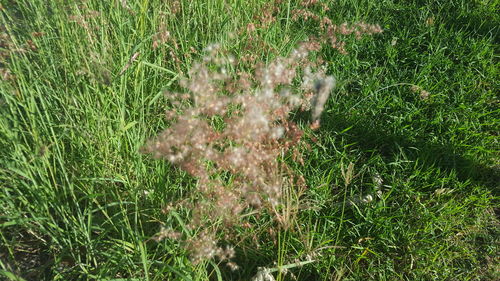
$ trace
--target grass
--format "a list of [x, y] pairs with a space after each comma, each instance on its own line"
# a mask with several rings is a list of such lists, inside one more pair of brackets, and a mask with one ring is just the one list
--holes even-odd
[[[339, 85], [332, 94], [318, 131], [306, 131], [310, 146], [304, 166], [291, 163], [306, 178], [309, 188], [305, 196], [306, 206], [296, 218], [296, 229], [269, 235], [270, 220], [256, 217], [259, 233], [237, 229], [241, 236], [258, 239], [259, 248], [246, 241], [238, 245], [236, 260], [242, 268], [234, 273], [215, 260], [193, 265], [178, 242], [167, 239], [156, 243], [152, 238], [162, 225], [182, 231], [186, 216], [182, 213], [163, 214], [162, 207], [186, 194], [194, 182], [189, 176], [165, 163], [138, 152], [143, 145], [166, 126], [164, 111], [168, 105], [162, 95], [164, 89], [175, 89], [181, 71], [185, 73], [207, 44], [218, 41], [238, 57], [246, 55], [245, 36], [238, 33], [259, 14], [267, 1], [182, 1], [181, 10], [174, 15], [167, 1], [121, 1], [79, 1], [1, 1], [0, 27], [7, 36], [0, 40], [0, 67], [15, 76], [0, 83], [0, 275], [9, 280], [250, 280], [260, 267], [276, 268], [285, 266], [300, 280], [498, 280], [498, 185], [500, 181], [498, 156], [499, 102], [498, 38], [500, 21], [497, 1], [335, 1], [327, 14], [335, 23], [364, 21], [381, 25], [385, 33], [360, 40], [347, 39], [347, 56], [325, 47], [321, 52], [329, 73], [337, 78]], [[256, 56], [265, 60], [288, 53], [297, 42], [318, 31], [311, 22], [292, 22], [290, 12], [298, 3], [285, 0], [277, 21], [259, 35], [267, 45], [251, 49]], [[176, 42], [168, 41], [155, 50], [151, 47], [162, 21]], [[424, 99], [408, 85], [417, 85], [431, 94]], [[274, 276], [281, 281], [293, 278], [275, 270]], [[135, 52], [139, 56], [125, 69]]]

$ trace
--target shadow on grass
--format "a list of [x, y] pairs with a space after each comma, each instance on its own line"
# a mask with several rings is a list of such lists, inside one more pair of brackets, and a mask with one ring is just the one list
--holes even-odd
[[437, 1], [418, 1], [418, 5], [422, 8], [429, 7], [435, 14], [439, 14], [442, 23], [450, 29], [461, 32], [465, 32], [470, 36], [478, 38], [493, 37], [496, 43], [498, 43], [498, 33], [500, 25], [500, 17], [498, 13], [498, 4], [488, 3], [489, 1], [466, 0], [468, 1], [451, 1], [445, 5]]
[[406, 136], [396, 134], [389, 132], [387, 128], [376, 122], [376, 119], [365, 118], [354, 122], [342, 115], [338, 114], [336, 115], [325, 116], [325, 121], [320, 130], [324, 132], [339, 132], [347, 128], [353, 126], [348, 131], [342, 134], [348, 143], [354, 143], [363, 151], [376, 151], [385, 158], [392, 158], [403, 149], [409, 161], [417, 161], [426, 167], [437, 167], [444, 171], [455, 171], [460, 181], [471, 181], [475, 183], [484, 185], [489, 188], [494, 196], [498, 196], [499, 192], [497, 186], [500, 181], [500, 170], [498, 167], [485, 165], [480, 159], [473, 159], [463, 155], [460, 149], [450, 144], [450, 145], [431, 143], [421, 139], [413, 140]]

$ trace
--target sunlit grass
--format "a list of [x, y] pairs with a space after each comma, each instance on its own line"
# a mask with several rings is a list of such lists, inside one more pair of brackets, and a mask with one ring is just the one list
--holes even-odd
[[[325, 14], [336, 23], [365, 21], [382, 25], [383, 34], [358, 40], [346, 38], [347, 56], [324, 46], [319, 55], [338, 82], [322, 117], [322, 127], [317, 131], [306, 130], [306, 139], [312, 148], [306, 151], [305, 165], [289, 163], [307, 182], [309, 187], [303, 198], [303, 206], [292, 229], [271, 233], [269, 217], [254, 218], [258, 231], [236, 230], [247, 242], [236, 245], [236, 261], [242, 268], [234, 272], [216, 260], [193, 265], [178, 241], [152, 239], [163, 226], [183, 231], [187, 214], [161, 212], [171, 202], [182, 197], [192, 188], [195, 181], [183, 172], [138, 151], [148, 140], [166, 127], [164, 90], [177, 91], [177, 82], [209, 43], [219, 42], [238, 58], [253, 54], [266, 61], [289, 52], [299, 42], [319, 31], [314, 22], [291, 21], [295, 1], [283, 1], [276, 20], [266, 29], [257, 31], [262, 41], [248, 49], [247, 23], [255, 23], [267, 1], [182, 1], [177, 12], [169, 1], [0, 1], [1, 6], [0, 89], [0, 274], [11, 280], [117, 280], [250, 280], [261, 266], [272, 270], [275, 278], [290, 280], [292, 275], [278, 272], [287, 267], [300, 280], [498, 280], [498, 161], [498, 56], [496, 52], [499, 22], [495, 1], [336, 1]], [[169, 31], [170, 39], [156, 36], [163, 25]], [[160, 40], [160, 47], [154, 48], [154, 40]], [[294, 117], [300, 125], [302, 121], [300, 114]], [[412, 85], [428, 92], [425, 96]]]

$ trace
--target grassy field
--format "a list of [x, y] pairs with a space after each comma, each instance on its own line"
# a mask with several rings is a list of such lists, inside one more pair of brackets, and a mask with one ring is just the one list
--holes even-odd
[[[293, 117], [306, 131], [304, 140], [311, 148], [305, 152], [305, 165], [289, 162], [295, 171], [304, 177], [309, 188], [302, 198], [306, 203], [295, 219], [295, 228], [286, 229], [274, 228], [271, 217], [255, 217], [256, 227], [235, 229], [242, 241], [235, 248], [239, 270], [233, 271], [216, 259], [193, 264], [181, 242], [171, 239], [153, 240], [163, 226], [181, 231], [188, 214], [162, 212], [169, 203], [184, 197], [196, 182], [185, 172], [139, 151], [147, 141], [166, 128], [165, 109], [169, 107], [163, 91], [179, 89], [179, 80], [201, 56], [204, 47], [217, 41], [240, 62], [250, 57], [267, 62], [276, 57], [287, 55], [297, 43], [321, 32], [314, 20], [293, 20], [293, 13], [303, 1], [215, 0], [196, 1], [0, 0], [0, 217], [0, 279], [13, 280], [251, 280], [261, 267], [270, 269], [276, 280], [500, 280], [498, 198], [500, 177], [499, 148], [499, 57], [500, 5], [495, 0], [380, 0], [351, 0], [323, 1], [330, 9], [315, 4], [306, 8], [337, 23], [362, 21], [381, 25], [383, 33], [358, 39], [346, 35], [345, 55], [325, 44], [317, 55], [338, 82], [326, 106], [320, 130], [310, 131], [299, 115]], [[274, 19], [249, 34], [248, 24], [259, 24], [268, 13]]]

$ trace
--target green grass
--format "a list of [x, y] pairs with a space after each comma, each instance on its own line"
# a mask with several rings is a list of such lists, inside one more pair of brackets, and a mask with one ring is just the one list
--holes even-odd
[[[216, 261], [192, 265], [179, 242], [166, 239], [158, 243], [151, 239], [163, 225], [181, 230], [185, 214], [163, 214], [162, 207], [186, 194], [195, 182], [183, 172], [138, 151], [146, 141], [165, 127], [163, 89], [176, 89], [180, 71], [186, 72], [205, 46], [218, 41], [238, 56], [244, 55], [245, 38], [236, 33], [248, 24], [266, 1], [183, 1], [179, 14], [169, 14], [167, 1], [128, 1], [129, 11], [116, 1], [1, 0], [0, 28], [13, 39], [9, 46], [0, 40], [0, 68], [9, 69], [16, 78], [0, 82], [0, 277], [15, 280], [250, 280], [259, 267], [274, 268], [290, 264], [298, 280], [498, 280], [499, 223], [498, 219], [499, 147], [499, 6], [496, 1], [395, 1], [335, 1], [327, 14], [335, 23], [363, 21], [382, 25], [384, 33], [358, 41], [347, 39], [348, 56], [326, 48], [321, 52], [329, 71], [339, 81], [323, 116], [321, 130], [306, 133], [311, 146], [304, 166], [290, 164], [308, 180], [307, 205], [298, 215], [296, 231], [279, 231], [274, 238], [265, 233], [270, 223], [267, 218], [255, 219], [261, 226], [261, 234], [240, 230], [241, 236], [255, 236], [261, 239], [258, 249], [250, 241], [238, 245], [236, 261], [243, 267], [235, 273]], [[265, 48], [253, 50], [259, 58], [267, 59], [288, 53], [296, 43], [318, 30], [308, 22], [291, 22], [289, 13], [297, 1], [285, 1], [277, 22], [260, 35], [277, 53]], [[164, 47], [153, 50], [152, 41], [162, 19], [179, 45], [175, 48]], [[92, 35], [68, 16], [88, 15], [88, 9], [101, 13], [95, 17], [86, 16]], [[407, 84], [415, 84], [430, 92], [429, 99], [421, 99]], [[135, 52], [141, 54], [123, 74], [119, 74]], [[299, 267], [292, 264], [306, 261], [309, 254], [314, 261]], [[279, 280], [291, 280], [291, 276], [274, 273]], [[30, 50], [26, 40], [32, 40], [38, 49]]]

